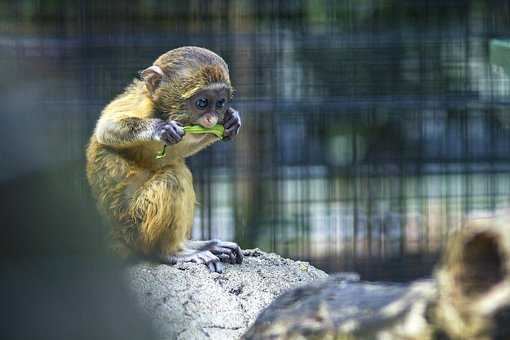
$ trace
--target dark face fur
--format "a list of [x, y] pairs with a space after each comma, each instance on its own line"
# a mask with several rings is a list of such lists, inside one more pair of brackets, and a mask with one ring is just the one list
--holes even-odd
[[201, 90], [186, 101], [184, 105], [185, 111], [189, 114], [184, 121], [180, 121], [183, 125], [196, 124], [202, 125], [204, 127], [212, 127], [217, 123], [223, 121], [225, 113], [228, 107], [230, 98], [230, 92], [228, 88], [222, 84], [213, 84]]

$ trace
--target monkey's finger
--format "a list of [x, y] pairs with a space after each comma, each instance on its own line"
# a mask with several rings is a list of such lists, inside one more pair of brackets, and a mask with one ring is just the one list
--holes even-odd
[[167, 124], [164, 128], [166, 132], [166, 134], [170, 135], [176, 142], [179, 142], [184, 134], [184, 130], [180, 127], [175, 125], [169, 124]]
[[224, 134], [228, 136], [234, 136], [238, 133], [240, 126], [233, 126], [230, 128], [225, 130]]
[[171, 144], [172, 142], [170, 139], [170, 137], [168, 132], [168, 128], [163, 127], [159, 132], [158, 135], [158, 139], [163, 142], [167, 144]]
[[223, 125], [225, 129], [229, 128], [235, 123], [235, 119], [232, 117], [230, 117], [230, 118], [224, 121]]
[[175, 130], [171, 130], [170, 132], [169, 130], [169, 133], [176, 142], [178, 142], [182, 140], [182, 135], [180, 134]]
[[177, 135], [181, 136], [185, 134], [185, 132], [183, 128], [183, 125], [180, 123], [173, 121], [173, 122], [167, 125], [168, 127], [169, 125], [169, 130], [174, 131]]
[[229, 118], [223, 124], [225, 129], [228, 129], [237, 124], [240, 124], [240, 119], [238, 118], [239, 117], [233, 116]]
[[166, 133], [161, 137], [161, 141], [168, 145], [174, 144], [178, 143], [177, 142], [172, 136], [167, 133]]

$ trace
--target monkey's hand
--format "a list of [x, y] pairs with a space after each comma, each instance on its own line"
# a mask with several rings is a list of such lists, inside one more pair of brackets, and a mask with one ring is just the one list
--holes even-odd
[[223, 124], [225, 129], [224, 134], [224, 140], [229, 140], [236, 136], [238, 134], [241, 127], [241, 121], [240, 117], [239, 112], [232, 108], [228, 108], [228, 109], [225, 114], [224, 118], [224, 122]]
[[181, 141], [185, 133], [183, 128], [181, 124], [177, 122], [173, 121], [166, 122], [162, 120], [157, 122], [155, 128], [154, 127], [153, 139], [160, 141], [168, 145], [175, 144]]
[[238, 264], [242, 263], [244, 257], [241, 249], [236, 243], [232, 242], [226, 242], [216, 239], [212, 240], [206, 241], [186, 241], [186, 248], [191, 249], [196, 249], [202, 251], [206, 250], [209, 251], [216, 256], [223, 262], [234, 264]]

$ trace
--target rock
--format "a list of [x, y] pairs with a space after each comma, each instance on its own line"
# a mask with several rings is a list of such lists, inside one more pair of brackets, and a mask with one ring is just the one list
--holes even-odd
[[128, 282], [136, 298], [162, 339], [238, 339], [254, 321], [260, 311], [284, 291], [329, 276], [322, 271], [315, 268], [308, 263], [283, 258], [275, 254], [269, 254], [256, 249], [245, 251], [245, 260], [242, 265], [225, 265], [224, 274], [210, 273], [206, 266], [189, 263], [172, 266], [145, 262], [132, 265], [127, 269]]
[[496, 339], [510, 339], [510, 217], [472, 219], [450, 237], [441, 261], [432, 279], [417, 281], [409, 285], [404, 285], [346, 281], [344, 277], [331, 277], [324, 281], [312, 283], [286, 292], [267, 307], [243, 337], [244, 340], [281, 339], [407, 339], [412, 340], [449, 339], [483, 340]]
[[374, 330], [393, 324], [398, 318], [414, 309], [424, 307], [419, 302], [435, 292], [433, 283], [429, 280], [424, 280], [410, 286], [405, 284], [387, 283], [376, 283], [356, 281], [342, 275], [334, 275], [327, 279], [316, 282], [285, 292], [266, 308], [261, 313], [254, 324], [242, 338], [246, 340], [279, 339], [377, 339], [382, 338], [386, 335], [388, 339], [395, 339], [400, 338], [392, 333], [374, 333]]

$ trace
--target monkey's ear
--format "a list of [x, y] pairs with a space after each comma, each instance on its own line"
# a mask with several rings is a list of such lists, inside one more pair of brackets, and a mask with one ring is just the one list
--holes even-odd
[[153, 65], [143, 70], [138, 72], [140, 79], [141, 79], [145, 81], [146, 85], [150, 92], [153, 92], [158, 88], [160, 84], [164, 74], [160, 67]]

